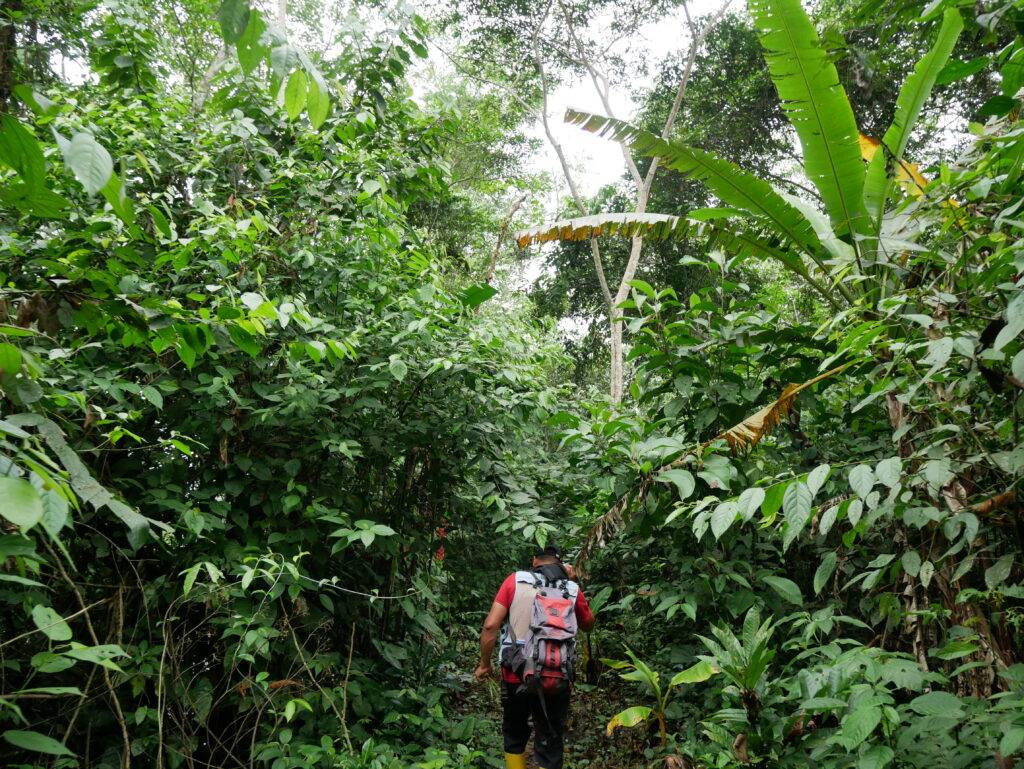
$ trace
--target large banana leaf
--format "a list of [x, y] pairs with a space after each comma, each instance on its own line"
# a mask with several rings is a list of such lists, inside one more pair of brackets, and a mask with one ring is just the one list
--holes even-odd
[[679, 217], [662, 214], [610, 213], [603, 213], [594, 215], [559, 221], [516, 232], [514, 236], [521, 249], [532, 243], [541, 243], [554, 240], [567, 241], [579, 241], [602, 235], [618, 235], [626, 237], [640, 236], [649, 237], [658, 240], [684, 236], [688, 230], [687, 222]]
[[819, 191], [837, 236], [867, 234], [867, 220], [863, 199], [865, 171], [861, 162], [856, 121], [835, 67], [829, 59], [810, 20], [798, 0], [748, 0], [750, 10], [759, 33], [771, 76], [789, 119], [796, 130], [802, 147], [805, 171]]
[[890, 181], [887, 166], [888, 158], [901, 163], [913, 127], [930, 95], [938, 75], [945, 65], [963, 28], [963, 22], [958, 10], [950, 8], [945, 11], [941, 26], [932, 49], [917, 62], [913, 72], [903, 84], [898, 97], [895, 118], [882, 139], [883, 150], [875, 153], [868, 167], [864, 192], [865, 205], [872, 222], [872, 234], [876, 235], [879, 230]]
[[813, 229], [804, 215], [789, 203], [765, 181], [745, 171], [733, 163], [705, 151], [674, 142], [668, 142], [653, 134], [621, 120], [570, 110], [565, 115], [566, 121], [580, 125], [586, 130], [624, 143], [640, 154], [660, 158], [664, 166], [700, 180], [725, 203], [748, 212], [779, 235], [798, 247], [814, 254], [822, 247]]
[[780, 249], [765, 241], [757, 235], [729, 225], [721, 225], [708, 221], [658, 214], [606, 213], [553, 222], [516, 232], [514, 236], [520, 248], [533, 244], [554, 241], [579, 241], [600, 235], [639, 236], [656, 240], [665, 240], [693, 235], [707, 237], [712, 244], [720, 246], [729, 253], [746, 255], [761, 259], [774, 259], [808, 283], [833, 307], [838, 307], [835, 299], [826, 287], [809, 274], [800, 254]]

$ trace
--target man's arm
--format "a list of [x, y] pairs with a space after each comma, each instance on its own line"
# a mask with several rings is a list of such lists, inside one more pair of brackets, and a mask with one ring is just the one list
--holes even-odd
[[480, 638], [480, 662], [475, 672], [477, 680], [482, 680], [492, 675], [492, 657], [499, 630], [508, 613], [508, 609], [496, 600], [492, 605], [482, 627]]
[[[589, 603], [584, 595], [581, 587], [578, 594], [575, 607], [577, 619], [580, 629], [586, 632], [590, 632], [596, 624], [596, 618], [589, 607]], [[579, 584], [579, 578], [572, 564], [563, 564], [563, 567], [570, 579]]]

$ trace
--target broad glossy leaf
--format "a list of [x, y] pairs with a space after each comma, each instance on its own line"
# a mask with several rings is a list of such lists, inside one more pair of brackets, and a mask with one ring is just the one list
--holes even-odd
[[234, 44], [241, 38], [250, 22], [250, 9], [248, 0], [223, 0], [219, 9], [218, 16], [223, 40], [229, 44]]
[[0, 344], [0, 377], [12, 377], [19, 373], [22, 367], [23, 357], [20, 349], [16, 345], [4, 342]]
[[496, 288], [487, 284], [476, 284], [466, 288], [460, 295], [460, 299], [461, 303], [470, 308], [476, 307], [492, 298], [498, 293]]
[[781, 597], [786, 601], [794, 605], [803, 606], [803, 597], [801, 591], [794, 581], [785, 578], [772, 575], [763, 577], [763, 581], [767, 584]]
[[723, 534], [727, 531], [736, 520], [738, 512], [735, 502], [731, 500], [726, 500], [718, 505], [711, 516], [710, 523], [712, 532], [716, 539], [720, 539]]
[[693, 474], [686, 470], [681, 468], [674, 468], [659, 472], [657, 480], [673, 483], [676, 487], [678, 491], [680, 500], [685, 500], [691, 496], [695, 488], [695, 480]]
[[70, 141], [58, 140], [66, 164], [89, 194], [96, 194], [105, 188], [113, 173], [113, 164], [110, 154], [90, 133], [84, 131], [75, 134]]
[[325, 87], [320, 82], [316, 76], [310, 76], [308, 84], [306, 107], [311, 126], [315, 129], [319, 129], [329, 115], [331, 107], [331, 101]]
[[31, 616], [33, 621], [37, 628], [52, 641], [69, 641], [73, 635], [70, 627], [59, 614], [51, 607], [38, 604], [32, 609]]
[[849, 750], [853, 750], [867, 740], [881, 721], [881, 709], [876, 705], [864, 705], [859, 707], [843, 719], [840, 736], [845, 747]]
[[608, 723], [606, 727], [606, 732], [609, 737], [613, 734], [616, 728], [621, 727], [631, 728], [641, 724], [649, 718], [652, 712], [651, 707], [641, 706], [635, 706], [626, 709], [615, 715]]
[[825, 556], [815, 572], [813, 583], [813, 587], [815, 595], [819, 594], [833, 573], [837, 564], [837, 554], [833, 551], [829, 551]]
[[668, 142], [653, 134], [616, 119], [570, 110], [566, 114], [566, 120], [582, 126], [586, 130], [613, 138], [628, 145], [640, 154], [662, 158], [664, 166], [701, 181], [726, 204], [747, 212], [756, 217], [794, 245], [812, 252], [821, 246], [810, 223], [803, 214], [766, 182], [732, 163], [709, 152], [675, 142]]
[[869, 214], [876, 223], [876, 227], [880, 225], [885, 202], [888, 180], [887, 165], [902, 162], [912, 129], [931, 94], [932, 88], [947, 62], [963, 26], [962, 19], [957, 8], [947, 8], [933, 47], [915, 66], [913, 73], [906, 79], [897, 98], [896, 111], [891, 125], [881, 141], [885, 152], [878, 153], [871, 162], [867, 175], [864, 194]]
[[875, 477], [871, 468], [867, 465], [857, 465], [849, 471], [848, 479], [852, 490], [862, 499], [866, 498], [875, 483]]
[[669, 686], [672, 687], [682, 684], [690, 684], [702, 682], [708, 680], [718, 672], [707, 660], [701, 660], [690, 667], [676, 674], [670, 681]]
[[883, 769], [891, 763], [895, 755], [893, 750], [889, 747], [885, 745], [872, 745], [858, 758], [857, 769]]
[[905, 572], [912, 577], [918, 577], [922, 562], [919, 553], [913, 549], [903, 554], [901, 558], [901, 563]]
[[922, 715], [933, 715], [959, 717], [963, 714], [961, 701], [953, 694], [943, 691], [934, 691], [917, 697], [909, 703], [909, 708]]
[[304, 70], [298, 69], [291, 73], [286, 83], [284, 93], [284, 106], [289, 119], [294, 120], [301, 114], [306, 105], [308, 86], [308, 80]]
[[23, 750], [57, 756], [70, 756], [74, 755], [64, 744], [50, 737], [35, 731], [10, 730], [3, 732], [3, 738], [9, 743]]
[[28, 529], [40, 521], [44, 511], [42, 499], [39, 493], [27, 480], [8, 476], [0, 478], [0, 516], [23, 529]]
[[984, 577], [986, 586], [991, 590], [1004, 582], [1010, 575], [1014, 558], [1013, 554], [1007, 554], [1003, 556], [991, 566], [985, 570]]
[[792, 482], [787, 488], [784, 496], [783, 507], [785, 526], [783, 537], [783, 551], [787, 550], [792, 543], [805, 527], [811, 518], [812, 502], [812, 493], [804, 482], [798, 480]]
[[0, 119], [0, 161], [17, 171], [24, 183], [31, 189], [37, 189], [43, 185], [46, 172], [46, 163], [38, 141], [26, 127], [9, 114], [1, 114]]
[[816, 31], [799, 0], [749, 0], [748, 5], [765, 51], [768, 67], [787, 116], [797, 133], [803, 152], [805, 171], [820, 193], [837, 235], [865, 234], [867, 223], [863, 200], [864, 170], [860, 155], [856, 121], [835, 67], [820, 42]]

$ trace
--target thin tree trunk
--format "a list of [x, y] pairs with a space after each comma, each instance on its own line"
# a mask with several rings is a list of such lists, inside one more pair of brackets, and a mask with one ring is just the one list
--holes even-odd
[[[643, 237], [634, 237], [632, 241], [628, 260], [614, 295], [610, 296], [595, 239], [591, 239], [594, 260], [607, 305], [610, 334], [609, 396], [613, 405], [619, 405], [624, 389], [623, 319], [617, 307], [628, 298], [631, 289], [630, 282], [634, 279], [642, 252]], [[685, 0], [682, 6], [690, 36], [690, 44], [682, 75], [661, 133], [663, 139], [669, 138], [679, 112], [699, 50], [707, 36], [724, 15], [731, 1], [726, 0], [702, 30], [698, 31]], [[575, 59], [586, 68], [608, 117], [615, 117], [611, 104], [609, 80], [590, 59], [572, 24], [571, 18], [559, 0], [559, 5], [578, 54]], [[641, 175], [626, 145], [622, 144], [624, 163], [636, 188], [635, 214], [646, 213], [650, 192], [659, 164], [658, 157], [652, 160], [645, 175]], [[560, 161], [578, 207], [583, 211], [583, 206], [560, 147], [547, 128], [546, 110], [547, 88], [543, 75], [543, 70], [535, 35], [534, 42], [535, 57], [542, 76], [542, 93], [545, 101], [543, 116], [546, 131]]]
[[0, 15], [0, 112], [5, 112], [11, 109], [14, 83], [14, 75], [17, 63], [17, 29], [13, 16], [22, 9], [20, 0], [4, 0]]

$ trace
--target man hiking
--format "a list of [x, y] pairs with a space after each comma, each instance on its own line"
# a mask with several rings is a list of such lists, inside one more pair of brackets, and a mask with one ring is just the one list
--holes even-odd
[[540, 769], [563, 769], [563, 736], [567, 720], [572, 680], [575, 672], [575, 636], [578, 628], [588, 632], [594, 627], [595, 618], [579, 585], [573, 565], [561, 563], [561, 549], [550, 545], [536, 551], [530, 571], [518, 571], [508, 575], [499, 589], [482, 628], [480, 642], [480, 663], [475, 672], [476, 679], [483, 680], [492, 675], [492, 655], [501, 627], [501, 663], [504, 749], [507, 769], [526, 769], [526, 748], [531, 732], [531, 718], [535, 733], [534, 752]]

